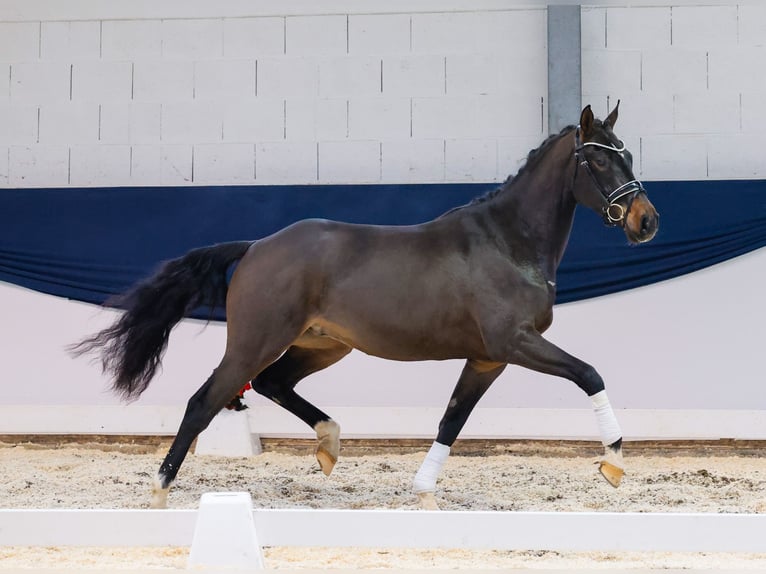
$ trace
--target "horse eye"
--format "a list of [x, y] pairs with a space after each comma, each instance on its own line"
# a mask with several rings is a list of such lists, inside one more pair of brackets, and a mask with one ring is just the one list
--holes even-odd
[[598, 156], [594, 158], [594, 162], [597, 166], [602, 168], [606, 166], [608, 162], [607, 161], [605, 157], [601, 156]]

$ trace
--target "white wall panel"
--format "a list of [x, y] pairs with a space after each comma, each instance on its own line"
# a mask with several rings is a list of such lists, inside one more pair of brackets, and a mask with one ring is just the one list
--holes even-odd
[[58, 104], [44, 104], [40, 106], [39, 125], [39, 143], [44, 144], [76, 144], [97, 143], [99, 138], [99, 105], [91, 102], [66, 102]]
[[318, 158], [317, 144], [313, 142], [282, 142], [264, 142], [256, 145], [256, 183], [261, 184], [308, 184], [317, 182]]
[[133, 64], [129, 62], [81, 62], [72, 66], [72, 75], [71, 100], [76, 101], [83, 101], [101, 103], [130, 101], [132, 95], [133, 81]]
[[740, 95], [733, 92], [708, 92], [693, 94], [679, 94], [674, 97], [674, 132], [679, 133], [709, 133], [724, 134], [741, 131], [740, 120]]
[[642, 177], [663, 180], [697, 180], [707, 178], [707, 138], [702, 135], [682, 135], [657, 135], [642, 137], [641, 154]]
[[447, 139], [445, 150], [445, 176], [448, 181], [480, 182], [498, 179], [497, 158], [497, 142], [493, 139], [472, 140], [468, 139]]
[[70, 185], [85, 187], [92, 186], [122, 186], [130, 184], [131, 160], [130, 145], [73, 145], [70, 150], [71, 156]]
[[0, 22], [0, 61], [7, 62], [16, 62], [33, 61], [39, 59], [40, 49], [40, 22]]
[[151, 146], [159, 153], [160, 161], [160, 180], [162, 185], [188, 185], [193, 183], [193, 146], [185, 144], [180, 144], [170, 145], [164, 144], [160, 146]]
[[104, 60], [121, 60], [130, 61], [159, 59], [162, 55], [162, 24], [160, 20], [106, 20], [101, 23], [101, 55]]
[[316, 96], [318, 92], [318, 65], [315, 60], [302, 58], [274, 57], [258, 58], [257, 69], [257, 92], [259, 96], [274, 97], [309, 97]]
[[318, 73], [319, 83], [318, 93], [320, 97], [329, 98], [364, 96], [369, 96], [380, 94], [382, 90], [382, 64], [380, 58], [373, 56], [344, 56], [336, 58], [324, 58], [320, 60]]
[[38, 114], [39, 110], [38, 106], [18, 104], [16, 105], [11, 105], [7, 103], [0, 104], [0, 144], [32, 144], [37, 142], [38, 136]]
[[766, 68], [766, 47], [733, 47], [729, 48], [714, 49], [709, 52], [709, 87], [711, 91], [745, 92], [752, 91], [766, 91], [766, 76], [763, 72]]
[[647, 50], [642, 53], [642, 77], [641, 90], [648, 92], [659, 92], [664, 91], [672, 93], [692, 93], [706, 91], [708, 87], [707, 62], [707, 55], [705, 51], [674, 47], [667, 50]]
[[409, 14], [375, 14], [371, 15], [350, 15], [348, 21], [348, 52], [353, 55], [375, 55], [406, 54], [410, 52], [411, 46], [410, 22], [411, 18]]
[[444, 165], [445, 159], [444, 150], [445, 144], [443, 139], [410, 139], [390, 142], [384, 141], [382, 145], [382, 179], [387, 182], [412, 182], [416, 183], [444, 181]]
[[286, 52], [287, 56], [323, 56], [338, 55], [347, 53], [347, 15], [324, 15], [322, 16], [292, 16], [286, 18], [285, 40]]
[[203, 184], [219, 184], [228, 182], [236, 184], [255, 184], [255, 152], [253, 144], [241, 143], [228, 143], [224, 144], [202, 144], [194, 146], [194, 181]]
[[194, 98], [221, 101], [256, 97], [256, 65], [254, 60], [231, 60], [196, 61], [194, 68]]
[[162, 57], [169, 59], [179, 59], [184, 60], [218, 58], [223, 57], [223, 21], [219, 19], [162, 20], [161, 32], [162, 38]]
[[224, 141], [241, 143], [257, 141], [269, 141], [283, 139], [285, 128], [285, 103], [283, 99], [267, 98], [258, 98], [242, 100], [231, 101], [221, 108], [223, 137]]
[[71, 22], [42, 22], [40, 29], [40, 58], [44, 60], [74, 62], [100, 59], [101, 53], [101, 23], [97, 21], [75, 21]]
[[436, 96], [445, 94], [445, 56], [430, 54], [428, 55], [395, 55], [384, 58], [382, 66], [382, 85], [384, 94], [413, 97]]
[[208, 101], [192, 101], [162, 104], [161, 135], [161, 141], [171, 143], [202, 142], [207, 143], [221, 141], [223, 131], [222, 108], [220, 103]]
[[156, 61], [151, 61], [138, 61], [134, 64], [133, 79], [133, 100], [140, 101], [158, 102], [162, 103], [191, 100], [194, 94], [194, 62]]
[[590, 93], [595, 94], [600, 93], [605, 94], [610, 93], [627, 94], [638, 93], [642, 86], [642, 70], [641, 53], [632, 51], [601, 50], [592, 52], [584, 52], [582, 60], [582, 86]]
[[348, 114], [349, 102], [345, 99], [315, 99], [303, 97], [299, 98], [290, 98], [285, 101], [285, 138], [289, 140], [317, 141], [328, 140], [338, 140], [346, 138], [348, 134]]
[[709, 156], [709, 178], [717, 179], [755, 178], [759, 179], [766, 178], [766, 161], [764, 161], [764, 139], [762, 133], [753, 133], [741, 134], [723, 134], [717, 135], [708, 142]]
[[671, 46], [671, 7], [637, 7], [625, 8], [615, 7], [608, 9], [608, 18], [606, 22], [606, 44], [609, 49], [618, 50], [633, 50], [665, 48]]
[[101, 105], [99, 141], [110, 144], [127, 143], [159, 143], [161, 138], [160, 130], [161, 122], [161, 104], [146, 102], [135, 102], [131, 103], [118, 103]]
[[9, 147], [0, 145], [0, 185], [4, 185], [7, 186], [9, 182]]
[[378, 183], [381, 179], [381, 144], [377, 141], [357, 140], [353, 141], [319, 142], [319, 183], [340, 183], [344, 182], [359, 183]]
[[672, 8], [672, 42], [674, 46], [691, 48], [708, 49], [719, 46], [737, 45], [738, 7], [734, 5], [725, 5], [723, 6], [677, 6]]
[[280, 17], [265, 17], [263, 18], [232, 18], [223, 20], [223, 55], [227, 58], [253, 58], [266, 55], [284, 54], [285, 48], [285, 19]]
[[379, 97], [377, 98], [354, 98], [349, 101], [349, 137], [353, 139], [395, 139], [404, 140], [409, 139], [411, 129], [410, 98], [387, 98]]
[[766, 46], [766, 5], [761, 2], [753, 2], [738, 5], [738, 42], [740, 46], [749, 46], [762, 47]]
[[66, 186], [69, 182], [69, 147], [65, 145], [32, 145], [28, 146], [11, 146], [9, 152], [9, 186], [14, 187], [49, 187]]
[[10, 100], [28, 104], [69, 101], [70, 97], [71, 66], [65, 63], [53, 62], [25, 62], [12, 64], [10, 71]]

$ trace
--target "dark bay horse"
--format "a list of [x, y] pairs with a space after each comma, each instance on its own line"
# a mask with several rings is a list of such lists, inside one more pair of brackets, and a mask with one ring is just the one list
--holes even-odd
[[[190, 400], [177, 435], [155, 479], [152, 506], [165, 507], [168, 491], [194, 439], [250, 379], [255, 390], [302, 419], [318, 433], [317, 459], [325, 474], [330, 474], [339, 454], [339, 425], [293, 390], [301, 379], [340, 360], [354, 348], [370, 355], [400, 361], [459, 359], [467, 360], [430, 449], [412, 485], [425, 508], [434, 508], [436, 480], [450, 449], [475, 405], [508, 363], [571, 380], [591, 398], [605, 452], [599, 470], [614, 487], [622, 477], [622, 436], [600, 376], [593, 367], [565, 352], [541, 336], [551, 323], [557, 270], [567, 244], [578, 202], [599, 213], [606, 224], [621, 227], [630, 243], [648, 242], [658, 230], [658, 215], [632, 171], [632, 157], [614, 133], [619, 104], [603, 122], [595, 119], [589, 105], [582, 111], [579, 126], [566, 128], [531, 152], [523, 169], [495, 190], [424, 224], [408, 226], [357, 225], [324, 220], [303, 220], [257, 242], [234, 242], [196, 249], [164, 265], [159, 272], [119, 299], [125, 313], [110, 327], [73, 347], [76, 354], [100, 350], [104, 370], [113, 376], [113, 388], [127, 398], [135, 398], [146, 389], [166, 349], [171, 329], [190, 311], [204, 305], [227, 305], [227, 346], [222, 361]], [[238, 264], [227, 286], [227, 269]]]

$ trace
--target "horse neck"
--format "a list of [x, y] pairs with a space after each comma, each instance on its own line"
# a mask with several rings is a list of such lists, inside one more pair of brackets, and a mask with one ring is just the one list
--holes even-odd
[[537, 263], [548, 279], [552, 280], [564, 253], [571, 231], [576, 204], [572, 191], [574, 163], [572, 132], [566, 132], [551, 142], [548, 148], [539, 153], [545, 154], [536, 159], [533, 165], [521, 171], [491, 202], [490, 212], [500, 233], [504, 236], [512, 257], [523, 259], [529, 263]]

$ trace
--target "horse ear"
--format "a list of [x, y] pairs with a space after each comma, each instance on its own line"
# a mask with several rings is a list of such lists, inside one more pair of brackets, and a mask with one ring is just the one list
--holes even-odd
[[594, 121], [594, 116], [590, 105], [587, 105], [581, 112], [580, 124], [580, 128], [584, 136], [587, 137], [591, 132], [593, 127]]
[[607, 123], [612, 127], [614, 127], [618, 118], [618, 112], [620, 101], [619, 98], [615, 107], [605, 120], [605, 123]]

